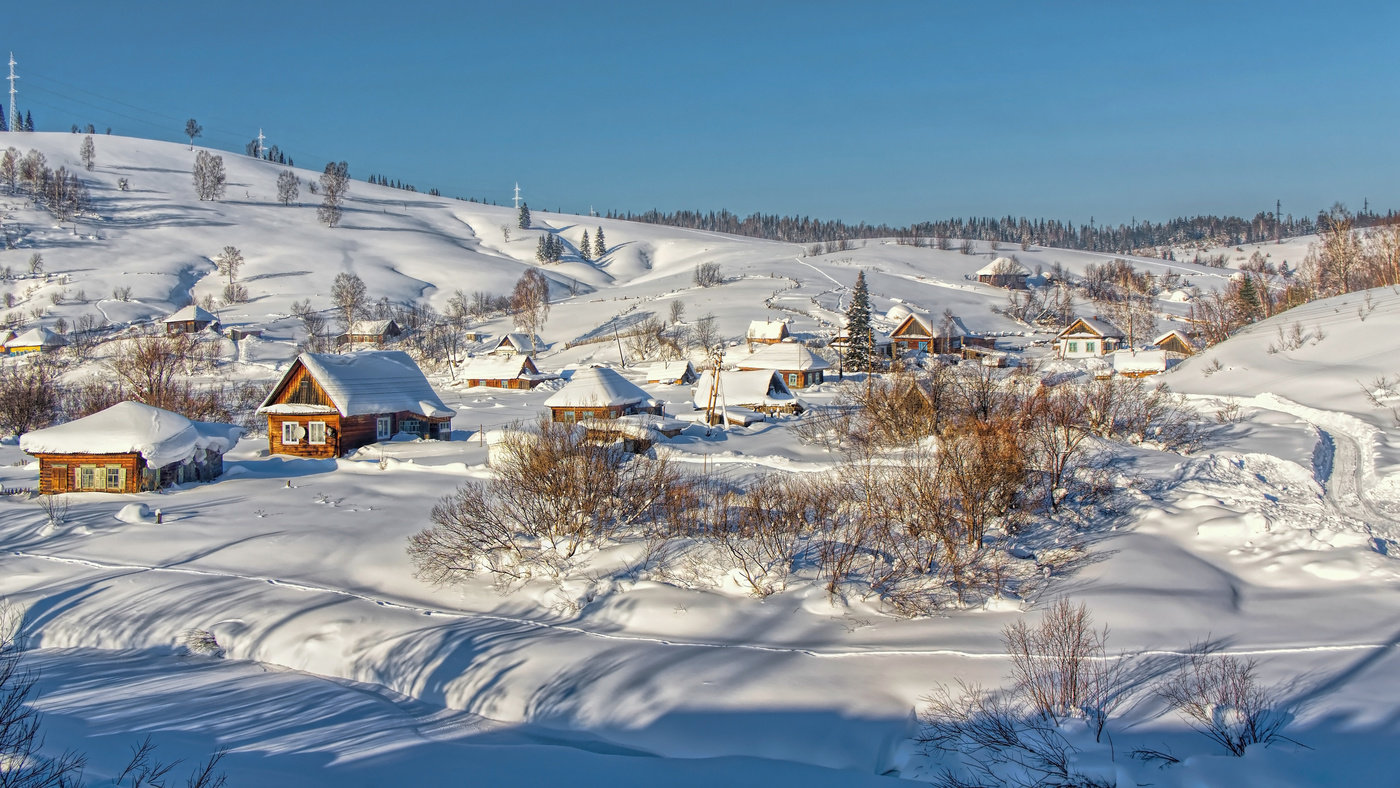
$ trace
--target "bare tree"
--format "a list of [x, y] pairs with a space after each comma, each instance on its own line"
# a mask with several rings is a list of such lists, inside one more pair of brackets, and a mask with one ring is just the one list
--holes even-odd
[[695, 284], [701, 287], [708, 287], [722, 284], [724, 280], [721, 269], [719, 264], [714, 262], [701, 263], [697, 265], [695, 270], [693, 279]]
[[226, 304], [239, 303], [247, 300], [247, 290], [236, 283], [238, 271], [246, 263], [239, 249], [227, 245], [218, 256], [213, 260], [219, 273], [227, 277], [229, 281], [223, 292], [223, 299]]
[[1223, 746], [1232, 755], [1243, 756], [1248, 746], [1255, 744], [1267, 745], [1283, 738], [1281, 732], [1289, 717], [1287, 710], [1283, 709], [1275, 691], [1260, 684], [1255, 674], [1257, 663], [1254, 659], [1208, 653], [1208, 649], [1198, 648], [1186, 661], [1175, 675], [1158, 688], [1158, 695], [1200, 732]]
[[299, 179], [293, 170], [287, 169], [280, 172], [277, 181], [277, 199], [285, 206], [298, 199], [299, 193]]
[[193, 142], [195, 138], [202, 136], [202, 127], [195, 119], [191, 118], [186, 121], [184, 132], [189, 139], [190, 150], [193, 150]]
[[550, 307], [549, 298], [549, 279], [537, 270], [529, 269], [517, 282], [510, 298], [510, 307], [514, 314], [513, 320], [516, 327], [528, 333], [532, 339], [547, 319]]
[[500, 227], [503, 237], [504, 242], [508, 243], [510, 240], [510, 236], [511, 228], [509, 224], [503, 223]]
[[20, 156], [19, 151], [13, 147], [8, 147], [0, 156], [0, 180], [5, 183], [10, 193], [14, 192], [18, 181]]
[[684, 300], [678, 298], [671, 301], [669, 309], [669, 315], [670, 321], [673, 325], [680, 323], [683, 318], [685, 311], [685, 304]]
[[199, 151], [196, 156], [193, 171], [193, 182], [198, 199], [202, 201], [221, 199], [225, 193], [227, 182], [222, 156], [211, 155], [206, 151]]
[[337, 227], [342, 217], [342, 206], [350, 181], [347, 162], [342, 161], [338, 163], [332, 162], [327, 164], [319, 180], [323, 197], [322, 203], [318, 211], [318, 219], [329, 227]]
[[96, 153], [95, 146], [92, 136], [86, 136], [80, 146], [80, 157], [87, 171], [92, 171], [94, 167], [95, 157]]
[[35, 363], [26, 365], [0, 365], [0, 433], [16, 435], [50, 425], [58, 415], [59, 403], [58, 371], [52, 364]]
[[356, 275], [348, 272], [342, 272], [336, 276], [331, 289], [331, 300], [339, 314], [342, 323], [347, 328], [366, 311], [368, 300], [367, 289], [362, 279]]
[[722, 339], [717, 326], [717, 318], [712, 314], [707, 314], [696, 321], [692, 329], [692, 338], [695, 344], [707, 353], [712, 352]]

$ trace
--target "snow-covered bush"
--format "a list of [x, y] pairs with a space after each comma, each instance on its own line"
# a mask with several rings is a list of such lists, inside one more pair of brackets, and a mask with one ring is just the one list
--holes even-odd
[[1209, 653], [1201, 648], [1184, 662], [1176, 674], [1159, 686], [1157, 694], [1186, 719], [1191, 726], [1226, 749], [1232, 755], [1243, 756], [1247, 747], [1254, 744], [1268, 745], [1283, 738], [1281, 731], [1289, 716], [1274, 690], [1259, 683], [1256, 673], [1257, 663], [1255, 659]]
[[181, 633], [178, 644], [184, 654], [192, 656], [201, 656], [222, 657], [225, 649], [218, 643], [214, 634], [206, 630], [195, 628], [190, 628]]

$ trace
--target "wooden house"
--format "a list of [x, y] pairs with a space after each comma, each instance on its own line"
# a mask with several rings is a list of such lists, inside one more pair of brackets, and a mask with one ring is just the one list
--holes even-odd
[[1173, 329], [1156, 338], [1152, 344], [1156, 348], [1185, 357], [1193, 355], [1198, 349], [1197, 343], [1185, 333], [1178, 329]]
[[828, 362], [800, 343], [789, 340], [766, 346], [735, 362], [736, 368], [743, 371], [764, 370], [775, 370], [782, 376], [789, 389], [798, 389], [820, 384], [824, 381], [824, 372], [831, 366]]
[[208, 311], [197, 305], [192, 304], [181, 309], [163, 320], [167, 335], [194, 333], [198, 332], [218, 323], [218, 318]]
[[1000, 257], [978, 270], [975, 275], [980, 283], [1007, 289], [1027, 289], [1027, 280], [1031, 272], [1018, 262], [1010, 258]]
[[524, 390], [532, 389], [544, 381], [558, 378], [558, 375], [541, 373], [531, 357], [524, 355], [510, 355], [508, 356], [480, 356], [469, 359], [461, 370], [461, 376], [468, 387], [487, 387]]
[[533, 357], [543, 348], [538, 336], [521, 333], [507, 333], [499, 338], [487, 353], [494, 355], [524, 355]]
[[687, 360], [672, 361], [658, 362], [650, 365], [646, 370], [646, 382], [654, 384], [681, 385], [692, 385], [698, 380], [699, 376], [691, 362]]
[[338, 344], [368, 344], [382, 346], [403, 334], [403, 329], [392, 319], [386, 320], [364, 320], [352, 322], [344, 333], [337, 338]]
[[586, 437], [590, 440], [608, 443], [620, 441], [624, 450], [633, 453], [645, 452], [658, 442], [678, 436], [687, 426], [686, 422], [652, 414], [634, 414], [611, 419], [584, 419], [578, 423], [584, 428]]
[[[890, 337], [883, 332], [872, 329], [870, 333], [873, 344], [874, 357], [878, 359], [887, 359], [892, 358], [892, 343]], [[843, 327], [830, 341], [829, 345], [832, 349], [840, 353], [843, 359], [847, 357], [851, 339]]]
[[250, 337], [261, 338], [264, 330], [259, 328], [237, 327], [226, 327], [225, 336], [232, 341], [240, 341]]
[[345, 354], [300, 354], [257, 410], [268, 418], [268, 436], [270, 453], [309, 457], [335, 457], [371, 443], [387, 440], [400, 433], [436, 440], [450, 440], [453, 411], [445, 406], [414, 361], [404, 351], [368, 351]]
[[47, 494], [90, 491], [97, 492], [130, 493], [161, 489], [181, 483], [211, 481], [223, 473], [222, 455], [236, 443], [243, 430], [234, 425], [193, 421], [181, 415], [128, 400], [75, 421], [24, 434], [20, 440], [20, 448], [40, 460], [40, 493]]
[[1127, 377], [1145, 377], [1162, 373], [1180, 361], [1180, 357], [1161, 349], [1120, 349], [1108, 354], [1115, 374]]
[[[783, 376], [771, 369], [759, 370], [721, 371], [715, 403], [717, 409], [738, 408], [769, 415], [802, 413], [804, 405], [787, 385]], [[692, 403], [697, 410], [707, 410], [710, 404], [711, 392], [715, 385], [715, 372], [707, 369], [701, 376], [692, 393]]]
[[1120, 330], [1106, 322], [1095, 318], [1078, 318], [1056, 336], [1057, 353], [1058, 357], [1068, 359], [1100, 357], [1112, 352], [1122, 346], [1124, 338]]
[[764, 320], [766, 321], [752, 321], [746, 334], [747, 347], [752, 351], [755, 344], [774, 344], [782, 341], [790, 336], [786, 322], [780, 321]]
[[565, 386], [545, 400], [544, 405], [550, 409], [552, 422], [574, 423], [590, 419], [612, 419], [637, 414], [665, 415], [662, 403], [612, 369], [600, 367], [593, 367], [575, 371]]
[[960, 354], [963, 346], [964, 334], [956, 320], [941, 320], [936, 324], [931, 316], [926, 313], [911, 310], [890, 334], [893, 353], [898, 356], [913, 352], [921, 352], [937, 354]]
[[4, 342], [5, 353], [9, 355], [42, 354], [53, 352], [69, 344], [68, 340], [47, 328], [37, 327]]

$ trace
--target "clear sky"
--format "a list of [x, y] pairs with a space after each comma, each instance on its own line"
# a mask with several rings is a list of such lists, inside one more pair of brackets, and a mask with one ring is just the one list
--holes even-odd
[[451, 194], [507, 201], [517, 180], [532, 207], [572, 211], [701, 208], [899, 223], [958, 215], [1026, 215], [1103, 223], [1213, 212], [1250, 216], [1282, 199], [1285, 213], [1310, 214], [1335, 202], [1399, 209], [1400, 3], [1106, 2], [547, 2], [53, 2], [10, 2], [0, 20], [0, 46], [19, 61], [19, 108], [31, 111], [40, 131], [91, 123], [119, 134], [177, 140], [188, 116], [206, 126], [204, 144], [239, 152], [260, 128], [305, 168], [345, 159], [355, 179], [378, 173]]

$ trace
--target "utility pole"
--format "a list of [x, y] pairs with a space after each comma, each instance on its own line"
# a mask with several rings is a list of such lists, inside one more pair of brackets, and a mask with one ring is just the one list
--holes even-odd
[[8, 127], [11, 131], [15, 131], [16, 107], [16, 102], [15, 98], [17, 91], [15, 86], [15, 82], [18, 78], [14, 72], [16, 62], [13, 56], [13, 52], [10, 52], [9, 61], [9, 73], [8, 77], [9, 83], [9, 123]]
[[518, 182], [515, 185], [514, 207], [518, 210], [520, 206], [521, 201], [520, 192], [520, 188]]

